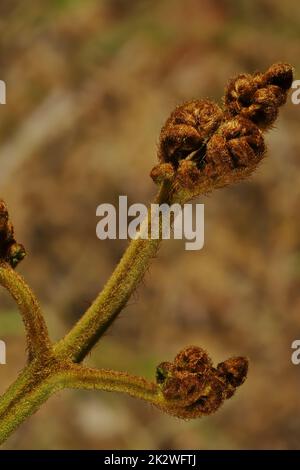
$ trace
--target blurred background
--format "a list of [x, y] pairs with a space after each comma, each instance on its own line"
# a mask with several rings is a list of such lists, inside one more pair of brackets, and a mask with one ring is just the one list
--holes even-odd
[[[0, 193], [7, 203], [16, 231], [17, 240], [25, 245], [29, 255], [18, 268], [37, 293], [45, 310], [52, 338], [57, 341], [73, 325], [94, 298], [118, 261], [127, 243], [123, 241], [99, 241], [96, 237], [96, 207], [103, 202], [117, 203], [119, 195], [127, 195], [130, 203], [151, 201], [156, 191], [148, 174], [156, 161], [156, 149], [160, 128], [175, 105], [188, 99], [206, 97], [221, 100], [225, 82], [237, 73], [264, 70], [275, 61], [291, 62], [295, 67], [295, 78], [300, 78], [299, 3], [295, 0], [156, 0], [27, 0], [0, 0], [0, 78], [7, 83], [7, 104], [0, 106]], [[300, 368], [291, 363], [291, 342], [300, 338], [300, 106], [292, 105], [290, 97], [274, 128], [267, 136], [269, 155], [251, 180], [230, 188], [220, 190], [198, 201], [205, 203], [205, 248], [198, 252], [184, 251], [184, 241], [166, 241], [137, 293], [87, 361], [92, 366], [117, 368], [153, 378], [156, 364], [171, 359], [184, 345], [195, 344], [206, 348], [217, 363], [233, 355], [247, 355], [250, 360], [249, 377], [238, 393], [213, 416], [186, 422], [165, 415], [149, 405], [122, 395], [99, 392], [64, 391], [52, 398], [6, 442], [4, 449], [300, 449]], [[0, 338], [7, 342], [7, 365], [0, 366], [0, 393], [12, 382], [25, 363], [24, 331], [18, 312], [6, 293], [1, 291]]]

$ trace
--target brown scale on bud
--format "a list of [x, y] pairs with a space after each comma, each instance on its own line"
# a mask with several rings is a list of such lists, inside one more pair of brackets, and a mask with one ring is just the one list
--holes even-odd
[[189, 372], [201, 374], [205, 374], [208, 369], [212, 367], [212, 362], [206, 351], [204, 349], [194, 346], [189, 346], [183, 350], [178, 353], [174, 360], [174, 364], [178, 370], [184, 370]]
[[246, 378], [248, 369], [248, 362], [246, 358], [241, 357], [231, 358], [219, 364], [217, 368], [213, 367], [212, 362], [206, 351], [201, 348], [194, 346], [190, 346], [181, 351], [175, 358], [173, 362], [165, 362], [160, 364], [157, 369], [157, 383], [160, 388], [165, 401], [162, 405], [170, 414], [187, 419], [194, 418], [213, 413], [221, 406], [224, 401], [232, 396], [237, 388], [243, 383]]
[[160, 184], [164, 181], [171, 181], [173, 180], [175, 175], [175, 171], [171, 163], [164, 163], [157, 165], [153, 168], [151, 172], [151, 176], [153, 180], [156, 184]]
[[26, 253], [24, 247], [20, 244], [16, 242], [14, 235], [14, 229], [12, 223], [10, 222], [8, 212], [5, 204], [3, 200], [0, 200], [0, 260], [4, 261], [10, 264], [14, 269], [20, 261], [25, 257]]
[[284, 104], [293, 79], [293, 71], [291, 66], [287, 64], [274, 64], [265, 73], [243, 74], [230, 81], [225, 91], [224, 104], [224, 111], [215, 103], [208, 100], [195, 100], [177, 107], [171, 114], [162, 129], [159, 142], [158, 157], [160, 163], [152, 169], [151, 176], [156, 184], [160, 184], [166, 180], [170, 186], [170, 200], [183, 203], [192, 198], [219, 188], [239, 181], [247, 177], [255, 170], [265, 154], [265, 146], [263, 136], [263, 132], [273, 124], [278, 114], [278, 108]]
[[274, 123], [277, 117], [279, 107], [283, 105], [286, 101], [288, 91], [292, 84], [293, 78], [293, 68], [288, 64], [283, 64], [279, 63], [271, 66], [264, 74], [258, 73], [253, 75], [247, 74], [243, 74], [231, 80], [226, 88], [224, 100], [225, 112], [230, 116], [234, 116], [239, 115], [249, 119], [262, 129], [267, 129]]

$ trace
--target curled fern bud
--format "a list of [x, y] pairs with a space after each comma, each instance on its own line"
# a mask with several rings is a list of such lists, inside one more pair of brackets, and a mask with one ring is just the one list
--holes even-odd
[[212, 362], [210, 358], [205, 350], [199, 347], [193, 346], [189, 346], [184, 349], [178, 353], [174, 360], [174, 363], [178, 371], [179, 370], [185, 370], [189, 372], [200, 374], [205, 374], [212, 366]]
[[262, 132], [272, 125], [277, 117], [279, 107], [285, 103], [293, 78], [293, 70], [290, 65], [278, 63], [271, 66], [265, 73], [243, 74], [230, 81], [225, 91], [224, 104], [224, 110], [210, 100], [194, 100], [177, 107], [171, 114], [162, 129], [159, 142], [158, 157], [160, 163], [151, 170], [151, 177], [157, 185], [167, 181], [169, 186], [170, 201], [183, 203], [192, 198], [238, 181], [248, 176], [255, 170], [265, 153], [265, 146]]
[[234, 175], [233, 170], [240, 169], [250, 170], [255, 168], [264, 155], [265, 147], [263, 136], [260, 130], [250, 121], [239, 116], [237, 118], [224, 122], [217, 132], [210, 140], [207, 146], [205, 172], [209, 177], [221, 175], [224, 177]]
[[184, 407], [188, 405], [193, 404], [204, 390], [205, 382], [198, 379], [200, 378], [195, 374], [191, 373], [187, 370], [177, 369], [174, 364], [165, 362], [159, 365], [157, 369], [157, 383], [161, 385], [165, 399], [172, 403], [176, 404], [176, 406], [182, 406]]
[[227, 360], [223, 362], [218, 364], [217, 368], [219, 375], [227, 384], [227, 389], [226, 398], [230, 398], [234, 393], [235, 389], [241, 385], [245, 380], [247, 375], [248, 367], [248, 361], [243, 357], [235, 357]]
[[181, 351], [175, 358], [173, 362], [165, 362], [160, 364], [157, 369], [157, 384], [159, 385], [165, 401], [164, 406], [169, 413], [179, 417], [188, 418], [194, 418], [213, 413], [221, 406], [225, 399], [231, 398], [235, 391], [244, 381], [247, 375], [248, 365], [247, 359], [242, 357], [231, 358], [214, 368], [211, 360], [207, 353], [201, 348], [194, 346], [190, 346]]
[[194, 152], [197, 153], [192, 157], [196, 160], [200, 160], [202, 151], [205, 147], [205, 143], [218, 127], [222, 120], [223, 116], [223, 112], [219, 106], [213, 102], [208, 100], [194, 100], [179, 106], [173, 111], [163, 127], [161, 132], [159, 146], [158, 157], [161, 162], [171, 162], [176, 168], [180, 161], [188, 157]]
[[181, 192], [185, 190], [193, 197], [204, 192], [208, 192], [215, 188], [222, 187], [240, 180], [250, 175], [255, 169], [263, 157], [265, 152], [265, 146], [263, 137], [261, 131], [250, 121], [244, 118], [238, 116], [237, 118], [224, 122], [214, 134], [208, 142], [206, 148], [205, 156], [201, 163], [190, 161], [183, 161], [179, 166], [175, 183], [176, 191]]
[[24, 247], [20, 244], [16, 242], [14, 235], [14, 229], [12, 224], [9, 219], [7, 208], [3, 200], [0, 200], [0, 260], [8, 262], [14, 269], [20, 261], [25, 257], [26, 253]]
[[286, 102], [288, 90], [291, 86], [293, 79], [293, 68], [288, 64], [283, 64], [279, 63], [271, 66], [264, 74], [258, 73], [253, 75], [247, 74], [242, 74], [231, 80], [226, 88], [224, 100], [225, 110], [229, 116], [233, 116], [240, 115], [251, 120], [261, 128], [265, 129], [271, 126], [276, 120], [278, 113], [278, 108]]
[[293, 68], [290, 64], [282, 63], [276, 63], [271, 66], [263, 76], [263, 79], [267, 84], [279, 86], [282, 90], [289, 90], [292, 84], [293, 80]]

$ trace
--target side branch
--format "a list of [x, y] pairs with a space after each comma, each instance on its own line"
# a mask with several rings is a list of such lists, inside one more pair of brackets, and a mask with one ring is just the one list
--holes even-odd
[[51, 347], [47, 327], [37, 300], [32, 291], [26, 283], [22, 276], [17, 273], [8, 263], [2, 262], [0, 265], [0, 285], [7, 289], [16, 302], [20, 311], [25, 326], [29, 359], [30, 362], [35, 357], [41, 358], [49, 355], [50, 349]]
[[94, 369], [75, 364], [73, 364], [64, 372], [64, 388], [83, 389], [93, 390], [96, 389], [106, 391], [125, 393], [133, 397], [145, 400], [153, 404], [158, 406], [163, 398], [159, 388], [156, 384], [141, 377], [132, 375], [125, 372], [121, 372], [108, 369]]
[[141, 377], [118, 371], [103, 369], [94, 369], [75, 364], [68, 365], [64, 373], [63, 388], [95, 389], [126, 393], [133, 397], [147, 401], [168, 414], [185, 419], [191, 419], [214, 413], [223, 403], [227, 399], [233, 396], [236, 390], [246, 379], [248, 368], [248, 360], [243, 357], [232, 357], [214, 367], [211, 359], [205, 350], [196, 346], [189, 346], [179, 352], [172, 362], [163, 362], [156, 368], [156, 383], [150, 382]]

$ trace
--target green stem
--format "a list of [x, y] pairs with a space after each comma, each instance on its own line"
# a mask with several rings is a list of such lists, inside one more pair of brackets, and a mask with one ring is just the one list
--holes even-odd
[[[140, 235], [131, 242], [120, 262], [105, 287], [86, 312], [64, 339], [52, 348], [45, 323], [38, 304], [33, 294], [21, 276], [5, 264], [0, 264], [0, 284], [6, 287], [16, 301], [22, 314], [26, 329], [30, 357], [31, 361], [15, 382], [0, 399], [0, 443], [4, 441], [27, 417], [31, 415], [56, 391], [66, 387], [71, 388], [96, 389], [123, 392], [137, 398], [143, 399], [160, 408], [167, 410], [168, 406], [158, 386], [142, 378], [125, 373], [102, 369], [98, 370], [86, 368], [74, 363], [81, 361], [107, 329], [125, 305], [143, 277], [152, 259], [156, 254], [161, 241], [161, 235], [156, 239], [144, 238]], [[171, 203], [170, 183], [164, 183], [155, 201], [156, 204]], [[151, 218], [151, 206], [141, 228], [141, 233], [149, 233]]]
[[32, 291], [28, 286], [22, 276], [21, 276], [6, 263], [2, 262], [0, 265], [0, 284], [7, 289], [16, 302], [20, 311], [25, 327], [26, 332], [29, 361], [36, 357], [43, 357], [49, 355], [50, 349], [50, 342], [46, 324], [43, 317], [40, 307], [37, 300]]
[[65, 376], [66, 382], [66, 386], [69, 388], [84, 389], [92, 390], [97, 389], [106, 391], [119, 392], [125, 393], [133, 397], [145, 400], [158, 406], [163, 398], [158, 386], [154, 383], [148, 381], [141, 377], [132, 375], [125, 372], [121, 372], [107, 369], [96, 369], [84, 367], [76, 364], [73, 364], [66, 372]]
[[0, 443], [3, 443], [16, 428], [28, 417], [35, 413], [44, 402], [55, 392], [65, 387], [62, 372], [64, 365], [60, 365], [54, 360], [44, 364], [40, 361], [34, 360], [22, 371], [17, 379], [1, 398], [0, 403]]
[[[33, 294], [22, 278], [6, 264], [0, 264], [0, 284], [6, 287], [17, 303], [22, 314], [26, 330], [31, 361], [15, 382], [0, 399], [0, 443], [5, 441], [8, 436], [29, 416], [33, 414], [53, 393], [65, 387], [90, 389], [94, 388], [103, 390], [124, 392], [134, 397], [143, 399], [163, 408], [163, 398], [158, 388], [154, 383], [148, 382], [142, 378], [119, 372], [104, 370], [99, 371], [78, 366], [74, 363], [82, 360], [120, 312], [139, 283], [158, 249], [161, 240], [137, 238], [131, 241], [129, 246], [115, 271], [103, 290], [67, 336], [52, 349], [45, 323], [39, 306]], [[159, 204], [169, 201], [169, 185], [164, 183], [155, 201]], [[142, 230], [149, 230], [148, 223], [144, 222]]]
[[145, 380], [141, 377], [131, 375], [126, 373], [103, 369], [98, 370], [84, 367], [75, 364], [60, 362], [53, 357], [48, 364], [43, 364], [38, 361], [34, 361], [23, 370], [16, 381], [1, 398], [0, 403], [0, 444], [4, 442], [17, 427], [30, 416], [34, 414], [45, 401], [56, 392], [65, 388], [97, 390], [119, 392], [126, 393], [133, 397], [145, 400], [163, 409], [164, 402], [164, 398], [156, 384]]
[[[151, 260], [156, 254], [160, 245], [161, 239], [146, 239], [138, 238], [131, 241], [124, 255], [104, 288], [89, 308], [67, 335], [55, 347], [55, 352], [64, 358], [69, 359], [75, 362], [80, 362], [88, 353], [111, 324], [126, 304], [128, 300], [142, 279], [148, 267]], [[162, 187], [155, 201], [158, 205], [169, 201], [169, 186], [166, 182]], [[147, 221], [151, 217], [147, 217], [143, 230], [148, 230], [148, 225]], [[149, 209], [148, 216], [151, 214], [151, 209]]]

